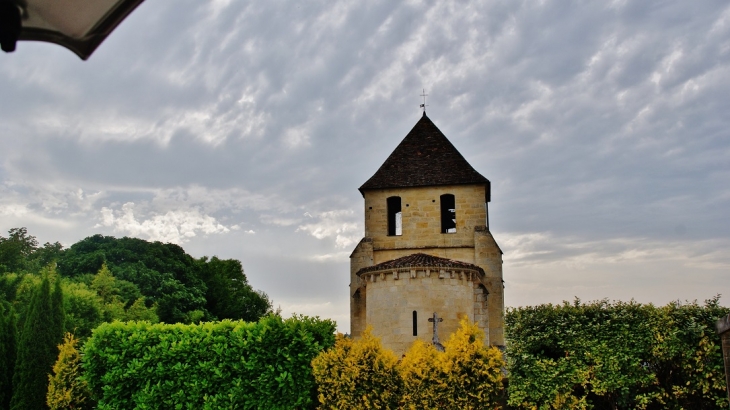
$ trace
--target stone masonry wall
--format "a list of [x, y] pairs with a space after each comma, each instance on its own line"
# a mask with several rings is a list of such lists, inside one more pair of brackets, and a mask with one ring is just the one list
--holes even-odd
[[[377, 252], [381, 250], [438, 248], [474, 248], [473, 230], [477, 226], [484, 226], [486, 222], [485, 187], [478, 185], [456, 185], [452, 186], [422, 187], [365, 191], [365, 236], [373, 239], [373, 248], [376, 253], [375, 264], [390, 259], [383, 259], [377, 256]], [[441, 221], [440, 198], [442, 194], [451, 194], [455, 195], [456, 233], [441, 233]], [[388, 236], [387, 221], [387, 198], [392, 196], [401, 196], [402, 224], [402, 236]]]
[[474, 232], [475, 243], [473, 264], [480, 266], [485, 272], [485, 277], [483, 281], [488, 292], [487, 302], [489, 319], [489, 344], [501, 346], [505, 344], [504, 337], [504, 290], [502, 270], [502, 254], [496, 242], [489, 231], [484, 227], [477, 227]]
[[[452, 275], [448, 272], [431, 271], [429, 276], [422, 270], [417, 270], [413, 279], [409, 271], [399, 272], [395, 280], [393, 272], [375, 276], [374, 281], [368, 281], [366, 286], [368, 299], [366, 307], [368, 324], [373, 325], [373, 334], [381, 339], [383, 346], [392, 350], [399, 356], [403, 354], [415, 339], [420, 339], [430, 343], [433, 335], [433, 324], [427, 321], [435, 313], [444, 320], [438, 324], [438, 334], [442, 344], [458, 327], [461, 316], [467, 316], [470, 320], [474, 320], [474, 283], [466, 276]], [[417, 311], [417, 336], [413, 336], [412, 316], [413, 311]]]
[[366, 288], [362, 287], [359, 279], [356, 274], [360, 269], [373, 265], [373, 259], [372, 240], [369, 238], [363, 238], [352, 253], [350, 257], [351, 262], [350, 285], [350, 327], [350, 334], [354, 337], [358, 337], [365, 328], [366, 302], [367, 304]]
[[484, 285], [479, 281], [473, 281], [473, 299], [474, 321], [485, 334], [485, 343], [489, 344], [490, 342], [489, 326], [488, 299], [487, 291]]

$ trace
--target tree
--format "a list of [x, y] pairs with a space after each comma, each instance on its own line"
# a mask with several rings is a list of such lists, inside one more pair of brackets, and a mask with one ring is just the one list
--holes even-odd
[[45, 401], [47, 390], [48, 376], [57, 357], [57, 345], [61, 342], [63, 322], [59, 323], [59, 318], [63, 318], [63, 310], [61, 289], [57, 277], [53, 292], [51, 292], [50, 277], [55, 277], [55, 272], [51, 269], [44, 272], [43, 279], [33, 295], [25, 318], [23, 323], [18, 345], [17, 356], [13, 384], [14, 389], [10, 409], [15, 410], [35, 410], [47, 408]]
[[90, 336], [93, 329], [103, 322], [103, 303], [95, 291], [88, 288], [86, 284], [82, 283], [76, 283], [66, 280], [63, 284], [65, 319], [65, 328], [79, 338], [84, 340]]
[[0, 273], [5, 272], [18, 272], [26, 268], [27, 260], [38, 247], [38, 243], [35, 237], [28, 234], [26, 227], [20, 228], [11, 228], [8, 232], [8, 238], [0, 236]]
[[248, 282], [240, 261], [232, 259], [222, 260], [215, 256], [210, 259], [204, 257], [198, 260], [201, 272], [201, 276], [207, 287], [206, 296], [206, 309], [219, 320], [226, 319], [240, 319], [248, 321], [256, 321], [267, 313], [271, 311], [272, 306], [270, 301], [265, 293], [254, 290]]
[[0, 410], [5, 410], [9, 409], [12, 392], [12, 381], [16, 358], [16, 339], [17, 335], [16, 320], [14, 311], [11, 306], [7, 310], [3, 308], [3, 304], [0, 302]]
[[59, 242], [51, 243], [47, 242], [41, 247], [37, 247], [27, 260], [27, 269], [33, 272], [38, 272], [45, 267], [56, 262], [62, 253], [63, 247]]
[[159, 318], [156, 313], [156, 308], [153, 304], [153, 307], [149, 308], [145, 305], [144, 298], [140, 297], [125, 311], [125, 320], [142, 321], [147, 321], [153, 323], [159, 322]]
[[[113, 237], [98, 235], [94, 235], [76, 243], [62, 253], [58, 261], [58, 267], [61, 274], [67, 277], [80, 277], [85, 274], [96, 274], [105, 263], [108, 269], [118, 281], [124, 280], [137, 286], [141, 294], [145, 296], [148, 307], [155, 303], [160, 320], [168, 323], [185, 322], [200, 315], [208, 320], [213, 318], [205, 308], [206, 300], [206, 286], [199, 274], [199, 269], [194, 258], [184, 252], [180, 246], [158, 242], [148, 242], [141, 239], [127, 237], [118, 239]], [[138, 298], [132, 298], [125, 303], [132, 304]]]
[[[115, 320], [146, 320], [154, 323], [159, 321], [156, 311], [156, 306], [147, 307], [145, 303], [145, 299], [141, 294], [137, 286], [130, 282], [116, 279], [108, 269], [105, 262], [99, 271], [93, 278], [91, 282], [91, 289], [97, 292], [97, 296], [101, 299], [103, 316], [104, 320], [108, 322]], [[130, 301], [126, 298], [135, 298]]]
[[216, 257], [195, 259], [189, 255], [178, 245], [146, 241], [134, 238], [116, 238], [108, 236], [94, 235], [74, 244], [62, 253], [58, 260], [58, 269], [64, 277], [81, 279], [96, 274], [104, 266], [115, 279], [114, 284], [109, 284], [107, 290], [121, 297], [127, 310], [139, 297], [144, 296], [147, 308], [157, 305], [156, 312], [160, 320], [167, 323], [185, 322], [189, 323], [201, 320], [232, 319], [242, 319], [248, 321], [256, 321], [271, 310], [271, 302], [266, 294], [251, 288], [239, 260], [223, 260]]
[[11, 302], [15, 300], [20, 286], [23, 280], [25, 275], [21, 274], [11, 273], [5, 273], [0, 276], [0, 301], [4, 300], [8, 302]]
[[46, 398], [47, 405], [51, 410], [70, 409], [92, 409], [94, 406], [88, 384], [82, 377], [81, 356], [77, 348], [78, 340], [70, 333], [66, 333], [64, 339], [64, 343], [58, 346], [59, 350], [58, 358], [53, 367], [53, 375], [49, 377], [48, 392]]
[[116, 294], [116, 288], [115, 284], [116, 280], [107, 267], [106, 263], [104, 263], [101, 268], [94, 277], [91, 284], [91, 289], [97, 292], [97, 293], [101, 298], [104, 303], [109, 303], [113, 301], [117, 295]]
[[[59, 341], [63, 337], [65, 330], [65, 320], [64, 299], [60, 277], [54, 274], [54, 288], [51, 297], [52, 326], [49, 330], [53, 336], [57, 337]], [[55, 270], [50, 272], [55, 274]]]

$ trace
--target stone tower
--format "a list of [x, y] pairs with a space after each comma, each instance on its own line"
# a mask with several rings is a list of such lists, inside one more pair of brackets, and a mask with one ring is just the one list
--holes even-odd
[[385, 346], [400, 354], [417, 338], [431, 342], [433, 325], [428, 319], [435, 313], [444, 320], [438, 325], [438, 338], [443, 341], [456, 330], [461, 316], [467, 316], [484, 330], [489, 345], [504, 346], [504, 314], [502, 268], [502, 253], [489, 229], [488, 206], [490, 199], [490, 182], [471, 166], [427, 116], [423, 116], [372, 177], [359, 188], [365, 203], [365, 236], [351, 254], [350, 302], [351, 306], [351, 334], [357, 338], [368, 325], [372, 325], [374, 334], [380, 338]]

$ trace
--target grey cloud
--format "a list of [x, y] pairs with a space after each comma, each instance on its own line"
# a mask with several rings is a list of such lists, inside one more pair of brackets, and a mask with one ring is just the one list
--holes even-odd
[[[426, 88], [429, 115], [475, 168], [492, 181], [491, 226], [497, 238], [541, 232], [560, 242], [603, 244], [601, 254], [621, 253], [646, 241], [657, 249], [675, 249], [678, 232], [698, 252], [714, 253], [717, 242], [728, 239], [730, 124], [725, 112], [730, 92], [730, 5], [715, 0], [694, 4], [672, 1], [590, 3], [481, 1], [473, 2], [317, 2], [301, 5], [282, 2], [145, 2], [106, 40], [89, 61], [81, 63], [68, 51], [49, 45], [22, 43], [15, 54], [3, 56], [0, 75], [0, 179], [11, 203], [34, 211], [32, 223], [44, 234], [73, 241], [93, 232], [102, 206], [118, 212], [126, 202], [135, 202], [141, 221], [171, 211], [197, 210], [226, 226], [241, 225], [241, 230], [192, 238], [185, 246], [200, 255], [217, 251], [243, 259], [244, 266], [272, 295], [293, 301], [296, 285], [308, 290], [316, 304], [340, 294], [334, 289], [318, 292], [312, 282], [327, 281], [348, 270], [335, 236], [317, 239], [304, 226], [302, 215], [352, 210], [344, 223], [362, 224], [362, 198], [356, 190], [375, 171], [420, 117], [418, 94]], [[613, 266], [590, 249], [541, 242], [531, 245], [557, 259], [597, 257], [591, 269], [603, 273]], [[551, 270], [550, 259], [540, 257], [505, 271], [506, 279], [513, 268], [524, 290], [538, 282], [529, 270]], [[69, 198], [77, 189], [102, 195], [82, 206]], [[657, 259], [624, 268], [661, 274]], [[48, 222], [70, 216], [76, 234]], [[25, 222], [17, 215], [0, 223], [8, 228]], [[672, 286], [681, 286], [681, 279], [670, 272]], [[602, 282], [607, 296], [618, 287]], [[624, 239], [624, 248], [606, 245]], [[294, 252], [285, 262], [276, 255]], [[302, 273], [287, 280], [290, 270]], [[276, 270], [276, 279], [262, 273]]]

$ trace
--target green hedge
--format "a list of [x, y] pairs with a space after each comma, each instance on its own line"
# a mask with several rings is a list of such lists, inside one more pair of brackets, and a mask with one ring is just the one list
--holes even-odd
[[256, 323], [232, 321], [186, 325], [150, 324], [146, 322], [134, 322], [102, 324], [83, 347], [83, 363], [85, 376], [99, 409], [261, 409], [313, 408], [316, 391], [310, 362], [322, 350], [334, 344], [334, 321], [299, 316], [284, 320], [272, 314]]
[[542, 409], [727, 409], [722, 355], [719, 336], [715, 333], [715, 321], [729, 313], [730, 309], [719, 306], [718, 297], [705, 302], [704, 306], [693, 303], [672, 303], [662, 308], [645, 304], [601, 301], [585, 304], [577, 300], [572, 304], [535, 306], [508, 310], [506, 317], [507, 353], [509, 376], [509, 404], [515, 408]]

